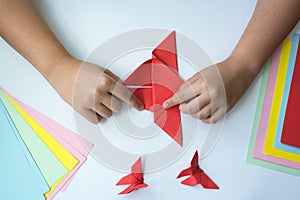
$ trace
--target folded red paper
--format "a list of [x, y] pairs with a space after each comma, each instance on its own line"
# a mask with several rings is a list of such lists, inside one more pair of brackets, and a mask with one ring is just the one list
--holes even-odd
[[154, 113], [154, 122], [161, 128], [182, 147], [182, 142], [181, 121], [179, 107], [175, 106], [169, 109], [164, 109], [162, 106], [163, 102], [172, 96], [179, 88], [183, 82], [178, 75], [178, 69], [176, 47], [175, 31], [173, 31], [161, 44], [152, 51], [152, 59], [150, 59], [141, 64], [123, 83], [125, 85], [148, 86], [144, 87], [131, 88], [131, 90], [136, 97], [144, 104], [146, 110], [148, 110]]
[[182, 184], [190, 186], [194, 186], [198, 184], [201, 184], [203, 188], [210, 189], [219, 189], [219, 188], [205, 173], [199, 166], [198, 161], [198, 152], [196, 151], [193, 158], [191, 162], [191, 167], [188, 168], [182, 171], [181, 172], [178, 176], [177, 178], [179, 178], [190, 175], [190, 177], [186, 179], [181, 182]]
[[300, 148], [300, 131], [299, 133], [300, 125], [300, 117], [299, 113], [300, 109], [300, 59], [300, 45], [299, 45], [293, 74], [287, 106], [285, 116], [281, 140], [282, 143], [286, 144]]
[[116, 185], [126, 185], [130, 184], [131, 185], [121, 192], [118, 194], [126, 194], [130, 193], [135, 190], [142, 188], [149, 186], [148, 185], [144, 183], [143, 173], [142, 170], [142, 166], [141, 157], [132, 165], [131, 169], [131, 173], [128, 175], [122, 178]]

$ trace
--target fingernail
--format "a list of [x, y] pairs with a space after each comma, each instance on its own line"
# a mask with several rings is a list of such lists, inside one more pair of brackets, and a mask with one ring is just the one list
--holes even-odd
[[144, 110], [144, 104], [143, 106], [142, 104], [138, 106], [138, 110], [140, 111]]
[[168, 102], [164, 102], [162, 106], [164, 107], [162, 108], [169, 108], [169, 103]]

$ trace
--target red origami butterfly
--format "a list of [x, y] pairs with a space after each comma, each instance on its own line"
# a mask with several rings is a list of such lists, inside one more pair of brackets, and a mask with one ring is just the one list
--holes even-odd
[[198, 161], [198, 152], [196, 151], [193, 158], [191, 162], [191, 167], [188, 168], [182, 171], [181, 172], [178, 176], [177, 178], [181, 178], [181, 177], [190, 175], [190, 177], [182, 181], [181, 183], [186, 185], [193, 186], [198, 185], [196, 184], [201, 184], [203, 188], [212, 189], [219, 189], [219, 188], [205, 173], [199, 166]]
[[124, 185], [131, 184], [126, 189], [119, 193], [120, 194], [126, 194], [130, 193], [135, 190], [142, 188], [149, 186], [148, 185], [144, 183], [142, 168], [142, 166], [141, 157], [132, 165], [131, 169], [131, 173], [128, 175], [122, 178], [116, 185]]

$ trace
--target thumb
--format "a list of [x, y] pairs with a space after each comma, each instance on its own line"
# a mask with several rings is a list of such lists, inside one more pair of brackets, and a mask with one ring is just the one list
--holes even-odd
[[174, 95], [165, 101], [162, 106], [163, 106], [163, 108], [167, 109], [177, 105], [181, 102], [178, 101], [178, 99], [175, 94]]

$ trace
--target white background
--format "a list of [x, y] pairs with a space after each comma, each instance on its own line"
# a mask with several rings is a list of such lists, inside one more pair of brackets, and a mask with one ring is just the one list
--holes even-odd
[[[78, 1], [45, 0], [35, 2], [44, 17], [65, 47], [75, 56], [84, 60], [97, 46], [113, 36], [130, 30], [149, 27], [155, 27], [174, 30], [189, 37], [203, 47], [215, 63], [226, 58], [234, 48], [246, 26], [253, 12], [256, 2], [255, 0], [231, 0], [225, 1], [211, 0], [177, 1], [171, 0], [165, 1], [151, 0], [147, 1], [137, 0], [118, 1], [114, 0], [106, 1]], [[112, 170], [100, 164], [90, 156], [78, 173], [65, 193], [60, 193], [55, 199], [67, 200], [86, 199], [92, 200], [101, 199], [191, 199], [209, 199], [213, 200], [230, 199], [252, 200], [257, 199], [286, 199], [293, 200], [300, 199], [300, 178], [246, 163], [245, 162], [261, 76], [259, 75], [247, 92], [235, 108], [228, 114], [222, 137], [213, 152], [203, 162], [203, 167], [209, 176], [220, 186], [220, 190], [205, 190], [198, 186], [193, 188], [181, 185], [176, 178], [180, 170], [188, 166], [193, 153], [189, 151], [174, 164], [158, 172], [144, 175], [149, 187], [127, 196], [120, 196], [116, 195], [125, 187], [116, 187], [115, 184], [124, 174]], [[16, 97], [57, 121], [66, 127], [76, 132], [72, 108], [63, 101], [41, 75], [25, 60], [1, 39], [0, 44], [0, 85]]]

